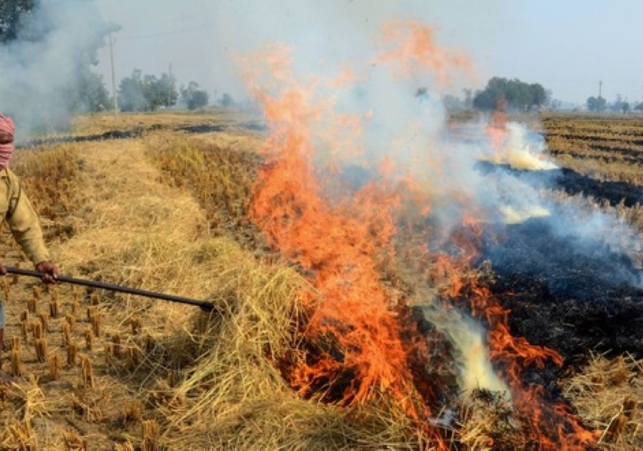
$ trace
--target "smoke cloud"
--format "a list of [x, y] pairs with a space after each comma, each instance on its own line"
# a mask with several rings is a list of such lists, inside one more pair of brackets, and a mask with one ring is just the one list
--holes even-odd
[[22, 138], [30, 132], [49, 132], [68, 124], [70, 117], [70, 105], [81, 71], [87, 69], [109, 26], [104, 20], [92, 1], [70, 0], [41, 0], [30, 13], [21, 15], [22, 26], [18, 39], [0, 47], [0, 63], [2, 70], [0, 81], [0, 102], [2, 113], [13, 116], [16, 121], [18, 138]]

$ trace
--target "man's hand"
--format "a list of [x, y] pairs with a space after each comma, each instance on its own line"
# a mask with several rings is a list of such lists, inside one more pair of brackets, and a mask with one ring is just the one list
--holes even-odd
[[53, 284], [58, 283], [58, 279], [59, 273], [58, 267], [54, 264], [47, 261], [36, 263], [35, 268], [37, 272], [43, 273], [42, 281], [47, 284]]

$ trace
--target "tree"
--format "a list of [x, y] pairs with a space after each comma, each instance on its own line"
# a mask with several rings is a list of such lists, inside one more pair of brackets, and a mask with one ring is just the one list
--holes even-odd
[[110, 104], [110, 97], [103, 80], [102, 76], [89, 72], [87, 75], [79, 79], [78, 84], [72, 89], [68, 89], [66, 97], [68, 100], [68, 107], [70, 111], [85, 112], [94, 113], [108, 109]]
[[592, 97], [594, 96], [587, 98], [587, 107], [589, 111], [596, 112], [604, 111], [606, 107], [606, 100], [602, 97]]
[[181, 103], [186, 106], [189, 110], [193, 110], [207, 106], [209, 99], [209, 94], [204, 90], [200, 90], [197, 82], [190, 81], [187, 87], [181, 87]]
[[618, 113], [622, 111], [623, 107], [624, 101], [621, 95], [622, 94], [617, 94], [615, 100], [609, 107], [612, 112]]
[[448, 94], [442, 98], [442, 102], [447, 111], [451, 111], [460, 110], [464, 108], [463, 101], [457, 97], [453, 95]]
[[231, 95], [227, 93], [224, 93], [220, 101], [222, 106], [226, 107], [234, 105], [235, 102]]
[[505, 78], [493, 77], [488, 81], [487, 85], [483, 91], [477, 91], [473, 99], [473, 106], [478, 109], [488, 111], [493, 110], [501, 99], [505, 101], [508, 109], [520, 111], [525, 111], [540, 107], [546, 104], [550, 94], [543, 86], [537, 83], [528, 84], [517, 79], [509, 80]]
[[629, 103], [630, 102], [625, 101], [622, 105], [622, 110], [623, 114], [628, 114], [630, 111], [631, 107]]
[[549, 105], [552, 110], [556, 110], [560, 109], [562, 105], [562, 101], [561, 101], [557, 99], [551, 99]]
[[621, 94], [617, 94], [614, 102], [610, 106], [610, 110], [615, 113], [621, 113], [625, 114], [629, 113], [630, 109], [630, 104], [627, 100], [623, 98]]
[[35, 0], [3, 0], [0, 3], [0, 43], [3, 43], [17, 39], [21, 26], [20, 18], [34, 9], [35, 5]]
[[159, 98], [161, 102], [160, 105], [166, 107], [170, 107], [175, 106], [178, 100], [179, 94], [176, 85], [176, 78], [171, 74], [163, 73], [158, 81], [157, 80], [156, 88]]
[[464, 107], [468, 109], [472, 108], [473, 106], [473, 92], [471, 89], [465, 88], [463, 90], [465, 98], [464, 99]]
[[178, 97], [178, 93], [174, 76], [169, 74], [162, 74], [160, 79], [153, 75], [143, 75], [141, 69], [135, 69], [130, 77], [123, 78], [119, 85], [119, 90], [120, 106], [121, 110], [126, 112], [137, 111], [153, 111], [161, 107], [170, 107], [176, 104]]
[[120, 83], [118, 93], [120, 109], [125, 112], [141, 111], [145, 111], [149, 109], [149, 106], [145, 96], [145, 90], [142, 75], [142, 71], [139, 69], [134, 69], [131, 76], [123, 78]]

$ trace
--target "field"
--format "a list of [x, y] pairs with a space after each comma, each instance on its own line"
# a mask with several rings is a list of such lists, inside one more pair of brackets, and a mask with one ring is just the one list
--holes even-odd
[[[211, 314], [190, 306], [62, 284], [50, 288], [26, 277], [7, 276], [1, 281], [9, 319], [2, 368], [14, 376], [14, 384], [0, 387], [1, 449], [93, 450], [228, 449], [558, 449], [641, 449], [643, 441], [643, 346], [639, 337], [643, 306], [641, 291], [596, 283], [587, 297], [604, 297], [615, 305], [608, 332], [594, 328], [582, 343], [570, 339], [592, 307], [565, 316], [544, 303], [550, 298], [574, 311], [576, 298], [553, 293], [535, 300], [544, 291], [543, 278], [513, 274], [510, 280], [481, 263], [477, 266], [420, 255], [410, 244], [425, 238], [418, 212], [402, 208], [407, 228], [399, 230], [396, 252], [405, 258], [391, 259], [387, 246], [388, 224], [375, 207], [357, 212], [354, 221], [326, 214], [338, 227], [349, 231], [356, 263], [335, 265], [330, 273], [366, 266], [384, 292], [397, 300], [391, 315], [365, 327], [375, 335], [398, 331], [410, 382], [381, 376], [379, 356], [370, 354], [368, 371], [357, 361], [348, 366], [355, 345], [346, 338], [379, 311], [349, 310], [363, 299], [347, 300], [345, 316], [316, 317], [331, 297], [317, 274], [334, 265], [341, 238], [310, 223], [307, 228], [331, 236], [303, 259], [300, 251], [288, 249], [278, 231], [286, 212], [261, 223], [259, 213], [276, 205], [257, 203], [261, 175], [278, 176], [260, 151], [268, 133], [258, 115], [236, 110], [216, 110], [191, 114], [181, 112], [77, 118], [70, 135], [39, 137], [25, 144], [11, 163], [39, 213], [52, 255], [65, 275], [213, 302]], [[643, 117], [548, 115], [529, 119], [530, 128], [543, 134], [552, 159], [565, 170], [551, 196], [612, 214], [642, 234], [643, 164]], [[512, 381], [515, 407], [489, 390], [473, 390], [470, 395], [453, 395], [454, 370], [448, 359], [455, 351], [443, 343], [442, 334], [417, 319], [414, 300], [425, 295], [415, 280], [431, 281], [431, 296], [449, 300], [474, 316], [481, 308], [493, 334], [507, 326], [519, 336], [537, 340], [531, 348], [518, 339], [511, 346], [539, 354], [515, 359], [526, 366], [520, 378]], [[4, 228], [1, 246], [4, 265], [32, 269]], [[323, 208], [317, 199], [298, 203], [294, 211]], [[493, 356], [513, 375], [513, 361], [504, 354]], [[356, 244], [362, 223], [368, 223], [368, 242]], [[488, 290], [495, 292], [496, 303], [476, 304]], [[560, 337], [542, 328], [560, 321]], [[582, 260], [577, 271], [580, 282], [589, 266]], [[364, 192], [360, 203], [367, 205], [375, 194]], [[599, 268], [587, 277], [601, 281]], [[380, 295], [367, 281], [371, 298]], [[442, 400], [451, 407], [436, 411]], [[309, 333], [322, 323], [323, 333]], [[515, 315], [502, 310], [515, 305]]]
[[643, 149], [643, 118], [636, 116], [622, 116], [615, 118], [608, 116], [583, 117], [558, 115], [560, 116], [543, 117], [543, 127], [546, 134], [549, 152], [564, 166], [594, 177], [619, 182], [626, 182], [640, 187], [643, 182], [639, 168]]

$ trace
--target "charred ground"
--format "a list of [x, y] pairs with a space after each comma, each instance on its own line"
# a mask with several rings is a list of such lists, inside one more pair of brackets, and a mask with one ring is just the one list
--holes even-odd
[[535, 218], [520, 224], [508, 225], [497, 242], [490, 241], [483, 254], [484, 258], [489, 259], [494, 269], [495, 280], [490, 281], [490, 288], [504, 306], [511, 310], [510, 323], [512, 331], [517, 335], [526, 337], [531, 343], [549, 347], [558, 351], [567, 359], [574, 359], [590, 350], [611, 355], [630, 353], [638, 358], [643, 358], [643, 337], [639, 334], [643, 323], [643, 289], [639, 288], [641, 281], [641, 269], [635, 267], [629, 257], [599, 242], [578, 244], [573, 238], [558, 235], [546, 219]]

